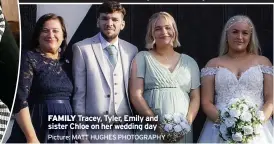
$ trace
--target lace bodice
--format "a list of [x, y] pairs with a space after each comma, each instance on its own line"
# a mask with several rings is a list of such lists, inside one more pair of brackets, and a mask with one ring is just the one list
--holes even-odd
[[71, 77], [68, 68], [68, 62], [64, 60], [54, 60], [46, 57], [42, 55], [42, 53], [35, 51], [22, 51], [20, 73], [16, 98], [13, 111], [15, 114], [25, 107], [30, 106], [36, 103], [40, 103], [48, 99], [53, 99], [64, 100], [69, 99], [73, 91], [73, 86], [71, 81]]
[[261, 65], [257, 65], [249, 68], [245, 71], [242, 74], [238, 79], [235, 74], [230, 71], [229, 69], [222, 67], [211, 67], [203, 68], [201, 71], [201, 77], [207, 76], [210, 75], [215, 75], [215, 104], [218, 109], [222, 107], [225, 107], [227, 103], [228, 104], [231, 99], [236, 98], [243, 98], [253, 103], [258, 105], [259, 108], [262, 107], [264, 101], [263, 92], [263, 78], [264, 80], [263, 74], [269, 74], [273, 75], [273, 67]]

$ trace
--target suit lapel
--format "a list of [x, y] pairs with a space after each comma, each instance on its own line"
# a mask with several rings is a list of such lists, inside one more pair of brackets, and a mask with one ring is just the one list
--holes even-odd
[[128, 96], [128, 88], [129, 72], [129, 67], [130, 63], [129, 65], [130, 61], [129, 63], [129, 57], [126, 46], [123, 42], [123, 41], [119, 39], [120, 49], [120, 55], [122, 63], [123, 73], [125, 87], [126, 91], [126, 95]]
[[99, 38], [99, 34], [97, 34], [95, 38], [92, 41], [92, 47], [96, 57], [98, 63], [105, 78], [108, 84], [109, 88], [111, 87], [110, 80], [110, 75], [111, 74], [107, 73], [106, 68], [105, 59], [103, 51]]

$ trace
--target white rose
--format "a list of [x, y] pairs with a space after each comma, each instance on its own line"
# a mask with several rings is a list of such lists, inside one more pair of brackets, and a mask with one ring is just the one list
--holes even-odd
[[191, 129], [191, 127], [185, 122], [180, 122], [180, 126], [187, 131], [190, 131]]
[[229, 138], [227, 137], [227, 133], [223, 133], [221, 134], [223, 138], [227, 141]]
[[249, 108], [250, 107], [256, 107], [256, 103], [255, 105], [253, 102], [246, 100], [246, 102]]
[[230, 118], [226, 118], [224, 122], [227, 127], [231, 127], [234, 126], [236, 119], [231, 117]]
[[173, 113], [173, 117], [175, 116], [179, 116], [178, 117], [182, 114], [178, 113]]
[[186, 115], [180, 114], [179, 115], [179, 116], [181, 120], [182, 121], [186, 121], [185, 116]]
[[227, 128], [225, 124], [223, 123], [221, 123], [220, 128], [220, 132], [223, 134], [227, 134]]
[[234, 134], [232, 134], [232, 138], [233, 140], [238, 142], [242, 141], [242, 134], [238, 132]]
[[167, 124], [164, 126], [164, 130], [167, 132], [170, 132], [173, 128], [172, 124]]
[[244, 112], [248, 110], [248, 106], [245, 104], [240, 104], [239, 107], [242, 108], [243, 113]]
[[229, 108], [225, 108], [221, 110], [221, 117], [224, 118], [226, 117], [226, 114], [225, 116], [226, 112], [230, 111], [227, 109]]
[[251, 113], [247, 111], [245, 112], [243, 112], [240, 117], [241, 120], [244, 121], [250, 122], [252, 117]]
[[165, 114], [164, 117], [167, 121], [171, 121], [172, 119], [172, 115], [170, 114]]
[[180, 122], [180, 124], [183, 128], [186, 127], [187, 123], [185, 121], [181, 121], [183, 122]]
[[179, 132], [182, 131], [182, 127], [180, 125], [176, 125], [175, 127], [174, 125], [174, 130], [175, 132]]
[[244, 135], [249, 135], [253, 133], [253, 128], [250, 126], [245, 126], [243, 127], [244, 133]]
[[241, 113], [239, 110], [235, 109], [231, 109], [229, 112], [229, 113], [231, 117], [240, 118], [238, 117], [242, 114]]
[[256, 114], [257, 117], [262, 121], [266, 120], [265, 119], [265, 116], [263, 111], [258, 111]]
[[183, 129], [186, 129], [184, 130], [188, 132], [191, 131], [191, 129], [190, 125], [188, 125]]
[[241, 100], [238, 98], [234, 98], [233, 100], [232, 98], [228, 105], [231, 106], [231, 105], [236, 103], [237, 102]]
[[175, 123], [179, 124], [181, 121], [181, 119], [179, 115], [174, 115], [173, 120]]
[[256, 134], [260, 134], [262, 130], [262, 128], [263, 128], [261, 124], [257, 124], [259, 125], [255, 125], [254, 128], [254, 133]]

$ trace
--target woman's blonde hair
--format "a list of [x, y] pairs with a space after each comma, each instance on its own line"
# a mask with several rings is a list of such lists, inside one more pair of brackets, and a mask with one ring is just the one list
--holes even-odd
[[249, 43], [247, 46], [247, 51], [248, 53], [257, 54], [257, 55], [260, 54], [261, 51], [259, 50], [261, 49], [259, 43], [257, 35], [254, 24], [252, 22], [250, 18], [244, 15], [237, 15], [232, 17], [227, 21], [227, 22], [224, 27], [222, 33], [220, 42], [219, 55], [220, 56], [224, 55], [227, 53], [228, 53], [229, 48], [227, 40], [228, 40], [227, 35], [227, 31], [235, 24], [239, 22], [242, 22], [246, 23], [250, 26], [251, 30], [251, 35]]
[[159, 12], [154, 14], [150, 17], [149, 22], [147, 28], [146, 39], [145, 37], [146, 43], [146, 47], [147, 49], [151, 49], [154, 48], [155, 44], [155, 38], [154, 34], [156, 22], [162, 17], [164, 18], [169, 22], [170, 22], [172, 27], [174, 31], [174, 36], [173, 47], [180, 47], [181, 45], [178, 39], [178, 31], [176, 23], [174, 19], [169, 13], [165, 12]]

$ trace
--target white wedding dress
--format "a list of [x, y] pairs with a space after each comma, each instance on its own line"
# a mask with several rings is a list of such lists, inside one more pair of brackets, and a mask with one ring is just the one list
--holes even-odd
[[[238, 80], [236, 75], [226, 68], [222, 67], [209, 67], [201, 69], [201, 77], [211, 75], [215, 75], [215, 105], [217, 109], [221, 109], [222, 107], [226, 107], [230, 100], [234, 98], [243, 98], [255, 104], [257, 104], [259, 109], [261, 109], [264, 103], [263, 90], [263, 83], [264, 79], [263, 75], [268, 74], [273, 75], [273, 67], [266, 66], [262, 65], [257, 65], [251, 67], [244, 72], [242, 74]], [[220, 138], [218, 130], [214, 127], [214, 123], [211, 120], [207, 119], [205, 123], [198, 142], [201, 143], [220, 143], [225, 142]], [[263, 129], [259, 136], [257, 136], [255, 140], [252, 141], [252, 143], [256, 143], [267, 144], [273, 142], [273, 124], [271, 120], [267, 120], [263, 125]]]

